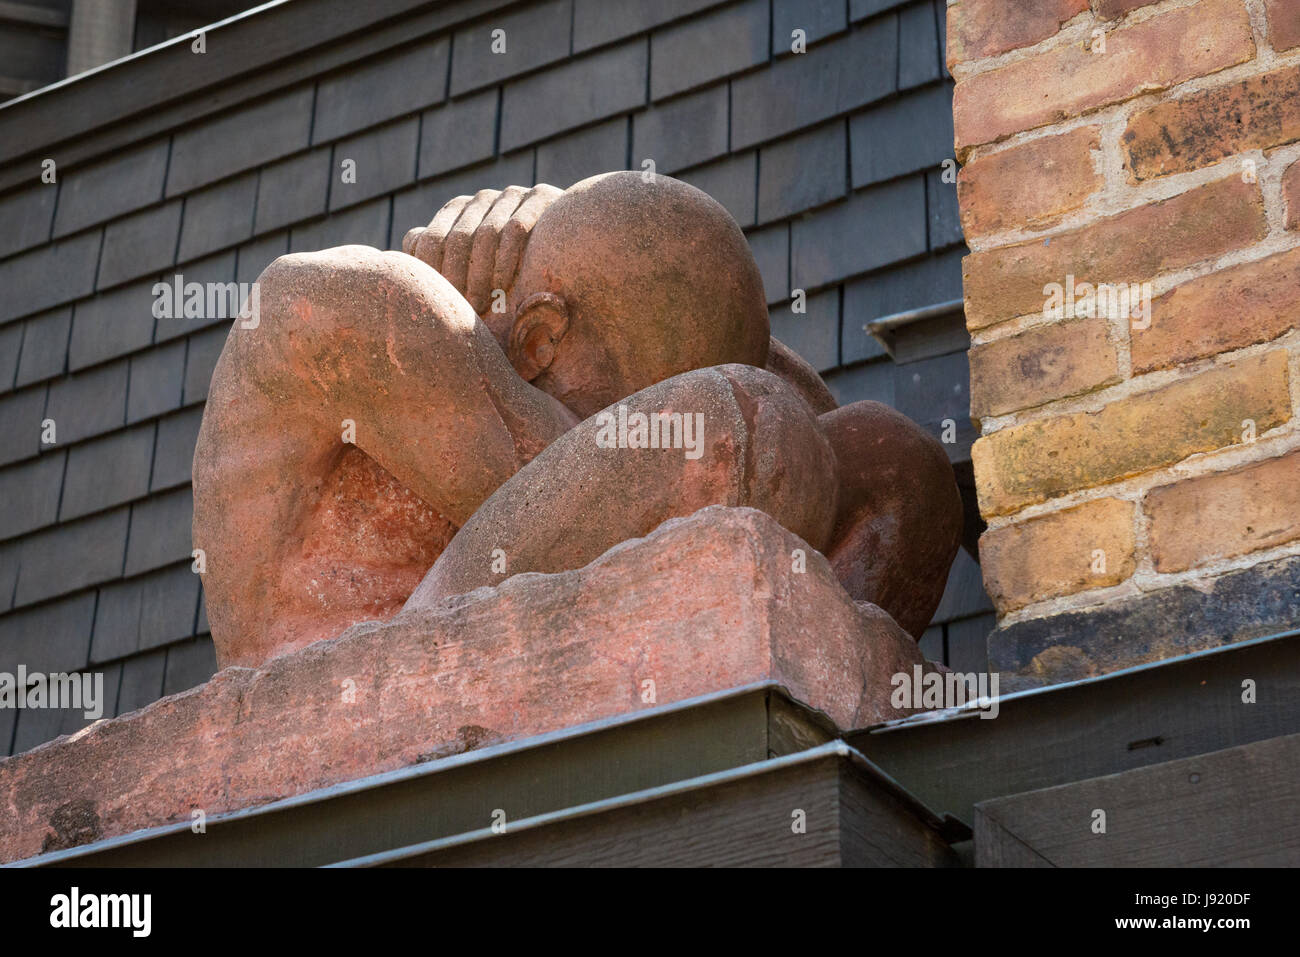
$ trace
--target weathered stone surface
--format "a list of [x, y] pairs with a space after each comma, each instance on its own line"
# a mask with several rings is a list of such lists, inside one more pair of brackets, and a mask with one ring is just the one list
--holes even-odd
[[[645, 708], [645, 681], [653, 681], [657, 705], [762, 681], [775, 681], [846, 729], [897, 717], [888, 704], [891, 676], [923, 662], [915, 643], [880, 610], [851, 600], [828, 565], [803, 542], [757, 511], [723, 507], [667, 522], [646, 538], [620, 544], [585, 568], [554, 575], [520, 575], [501, 585], [351, 629], [340, 637], [273, 660], [259, 670], [227, 668], [204, 685], [0, 762], [0, 859], [12, 860], [173, 821], [189, 821], [193, 809], [214, 815], [499, 741], [517, 739]], [[793, 572], [789, 555], [798, 547], [808, 551], [807, 572]]]
[[1131, 576], [1136, 566], [1132, 503], [1109, 497], [987, 532], [980, 538], [980, 558], [986, 587], [998, 610], [1004, 614], [1039, 600], [1120, 583]]
[[1073, 490], [1090, 487], [1177, 462], [1190, 455], [1242, 443], [1244, 420], [1251, 419], [1259, 435], [1291, 419], [1286, 351], [1277, 350], [1264, 355], [1238, 361], [1158, 389], [1118, 399], [1101, 410], [1036, 420], [980, 438], [972, 448], [981, 512], [987, 516], [1007, 513]]
[[1157, 572], [1176, 572], [1210, 561], [1286, 544], [1300, 537], [1300, 451], [1228, 471], [1202, 476], [1151, 489], [1143, 503], [1150, 520], [1151, 551]]
[[1192, 585], [1180, 585], [1079, 611], [1025, 621], [995, 631], [988, 639], [989, 668], [1000, 673], [1002, 693], [1103, 674], [1125, 668], [1300, 627], [1300, 557], [1261, 564]]

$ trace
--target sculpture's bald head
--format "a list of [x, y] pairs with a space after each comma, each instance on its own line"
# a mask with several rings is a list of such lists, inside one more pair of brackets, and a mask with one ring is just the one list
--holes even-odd
[[572, 186], [545, 211], [532, 230], [512, 289], [516, 316], [507, 347], [519, 373], [584, 417], [659, 380], [688, 371], [732, 362], [763, 367], [770, 337], [763, 282], [744, 235], [726, 209], [702, 191], [670, 177], [618, 171], [593, 177]]

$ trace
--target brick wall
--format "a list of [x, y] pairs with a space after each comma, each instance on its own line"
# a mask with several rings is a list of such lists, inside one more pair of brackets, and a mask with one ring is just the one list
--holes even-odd
[[[421, 34], [417, 14], [364, 35], [380, 50], [344, 67], [295, 61], [298, 78], [183, 125], [158, 130], [139, 120], [112, 150], [60, 167], [57, 185], [39, 184], [39, 157], [64, 155], [60, 144], [32, 154], [31, 175], [0, 198], [0, 606], [0, 671], [92, 669], [105, 672], [111, 711], [121, 713], [205, 680], [215, 667], [197, 577], [190, 572], [190, 461], [211, 371], [227, 334], [226, 321], [153, 318], [152, 283], [179, 273], [188, 281], [251, 281], [278, 254], [352, 242], [399, 249], [403, 233], [463, 191], [544, 181], [564, 186], [595, 172], [656, 162], [657, 169], [698, 185], [726, 204], [748, 235], [768, 286], [774, 332], [820, 368], [842, 403], [868, 397], [891, 403], [939, 434], [948, 418], [961, 425], [949, 454], [970, 488], [966, 345], [960, 318], [920, 324], [894, 359], [862, 328], [871, 319], [960, 298], [962, 242], [954, 186], [943, 182], [941, 163], [952, 156], [951, 83], [944, 74], [940, 0], [822, 2], [539, 0]], [[981, 667], [992, 610], [973, 559], [961, 553], [924, 648], [964, 668]], [[84, 723], [77, 713], [0, 710], [0, 750], [23, 750]], [[279, 45], [278, 23], [305, 1], [257, 16], [259, 48]], [[208, 56], [234, 56], [217, 29], [208, 38]], [[506, 30], [507, 53], [490, 53], [491, 30]], [[792, 289], [807, 291], [807, 314], [790, 311]], [[40, 422], [55, 419], [57, 443], [42, 445]], [[806, 31], [807, 53], [790, 52], [792, 30]], [[355, 160], [356, 183], [342, 183], [341, 163]], [[50, 92], [47, 111], [60, 111], [64, 90]], [[115, 102], [106, 92], [99, 107], [111, 117]], [[176, 78], [158, 68], [157, 87]], [[110, 83], [117, 66], [91, 79]]]
[[[1300, 287], [1300, 4], [1290, 0], [955, 0], [947, 10], [962, 223], [972, 252], [963, 265], [973, 412], [982, 434], [973, 451], [980, 506], [989, 526], [981, 541], [984, 576], [1000, 617], [989, 647], [991, 668], [1017, 673], [1020, 684], [1070, 679], [1300, 625], [1300, 429], [1300, 339], [1296, 290]], [[1064, 288], [1068, 278], [1093, 284], [1149, 284], [1150, 311], [1052, 310], [1052, 283]]]

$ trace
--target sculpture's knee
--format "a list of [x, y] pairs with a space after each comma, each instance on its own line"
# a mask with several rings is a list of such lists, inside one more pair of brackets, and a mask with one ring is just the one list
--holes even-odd
[[906, 630], [918, 639], [932, 618], [944, 591], [948, 570], [961, 540], [962, 510], [954, 475], [942, 445], [904, 415], [878, 402], [859, 402], [821, 415], [820, 420], [836, 453], [840, 479], [840, 497], [836, 524], [827, 556], [845, 589], [856, 599], [872, 602], [886, 611]]

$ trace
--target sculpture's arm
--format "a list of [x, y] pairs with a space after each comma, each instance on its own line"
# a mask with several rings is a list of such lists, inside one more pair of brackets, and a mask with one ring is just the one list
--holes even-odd
[[[257, 281], [259, 321], [235, 321], [213, 375], [194, 460], [194, 542], [208, 557], [204, 579], [209, 618], [224, 666], [223, 639], [254, 632], [273, 651], [304, 638], [293, 630], [316, 627], [324, 638], [409, 593], [406, 565], [440, 541], [443, 520], [459, 527], [497, 487], [576, 420], [565, 407], [519, 378], [493, 338], [459, 294], [428, 266], [404, 254], [354, 246], [279, 258]], [[367, 510], [362, 520], [376, 541], [330, 542], [352, 536], [341, 510]], [[396, 544], [413, 525], [427, 540], [401, 558]], [[355, 583], [357, 592], [327, 588], [325, 581]], [[360, 481], [361, 494], [348, 495], [339, 482]], [[357, 448], [374, 462], [356, 461]]]

